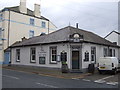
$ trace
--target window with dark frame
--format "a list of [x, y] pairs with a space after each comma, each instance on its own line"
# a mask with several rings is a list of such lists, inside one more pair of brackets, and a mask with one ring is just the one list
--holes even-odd
[[39, 57], [39, 64], [45, 64], [45, 57]]
[[30, 61], [31, 63], [35, 63], [36, 61], [36, 48], [31, 48], [30, 51]]
[[112, 57], [112, 49], [109, 49], [109, 56]]
[[34, 36], [34, 32], [35, 31], [31, 30], [29, 32], [29, 38], [35, 37]]
[[91, 61], [95, 61], [96, 64], [96, 47], [91, 47]]
[[3, 19], [3, 14], [0, 14], [0, 21], [4, 20]]
[[16, 62], [20, 62], [20, 49], [16, 49]]
[[50, 55], [51, 59], [50, 57], [50, 63], [57, 63], [57, 47], [50, 47]]
[[103, 50], [104, 57], [108, 56], [108, 50], [109, 49], [105, 48]]
[[46, 22], [42, 21], [42, 28], [46, 28]]
[[0, 38], [2, 38], [2, 28], [0, 28]]
[[89, 61], [89, 52], [85, 52], [85, 57], [84, 61]]
[[30, 18], [30, 25], [34, 25], [34, 19]]
[[66, 63], [67, 59], [67, 52], [63, 52], [65, 53], [61, 52], [61, 61], [65, 61]]
[[115, 58], [115, 49], [113, 49], [113, 55]]

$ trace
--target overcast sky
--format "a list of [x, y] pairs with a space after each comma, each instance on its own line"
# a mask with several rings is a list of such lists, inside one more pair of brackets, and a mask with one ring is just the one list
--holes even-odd
[[[27, 0], [27, 7], [32, 10], [34, 10], [34, 3], [38, 3], [41, 4], [41, 10], [42, 16], [44, 16], [52, 21], [58, 28], [59, 29], [69, 25], [70, 24], [71, 26], [75, 26], [76, 23], [79, 23], [79, 28], [82, 29], [86, 30], [91, 31], [99, 35], [104, 37], [105, 36], [110, 32], [113, 30], [118, 30], [118, 1], [120, 0], [40, 0]], [[20, 1], [21, 0], [0, 0], [0, 9], [4, 8], [5, 7], [18, 6]]]

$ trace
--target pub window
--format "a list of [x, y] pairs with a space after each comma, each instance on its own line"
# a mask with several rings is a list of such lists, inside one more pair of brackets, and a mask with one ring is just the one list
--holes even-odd
[[30, 61], [31, 63], [35, 63], [36, 61], [36, 48], [31, 48], [30, 51]]
[[118, 62], [120, 63], [120, 58], [118, 58]]
[[104, 48], [103, 53], [104, 51], [103, 55], [104, 53], [104, 57], [108, 56], [108, 55], [107, 51], [108, 52], [107, 48]]
[[50, 47], [50, 62], [52, 63], [56, 63], [57, 61], [57, 47]]
[[115, 57], [115, 49], [113, 49], [113, 57]]
[[96, 64], [96, 47], [91, 47], [91, 61], [95, 61]]
[[66, 63], [67, 59], [67, 52], [61, 52], [61, 61], [65, 61]]
[[39, 64], [45, 64], [45, 57], [39, 57]]
[[16, 62], [20, 62], [20, 49], [16, 49]]
[[84, 61], [89, 61], [89, 52], [85, 52], [85, 57]]
[[109, 56], [112, 57], [112, 49], [109, 49]]

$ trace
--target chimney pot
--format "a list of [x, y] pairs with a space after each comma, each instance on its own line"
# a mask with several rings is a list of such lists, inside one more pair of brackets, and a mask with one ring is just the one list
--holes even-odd
[[28, 39], [24, 37], [23, 36], [22, 41], [26, 40]]
[[76, 24], [76, 28], [79, 28], [79, 24], [77, 22]]

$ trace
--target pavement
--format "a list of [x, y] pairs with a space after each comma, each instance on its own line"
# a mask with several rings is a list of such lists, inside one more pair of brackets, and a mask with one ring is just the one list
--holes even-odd
[[60, 69], [56, 69], [50, 68], [39, 67], [25, 66], [16, 66], [12, 65], [14, 66], [3, 66], [3, 68], [8, 69], [19, 71], [24, 72], [33, 73], [38, 75], [47, 76], [60, 78], [69, 79], [80, 78], [78, 79], [83, 78], [87, 76], [92, 74], [90, 73], [69, 73], [71, 72], [67, 73], [62, 73]]
[[54, 78], [65, 79], [81, 81], [81, 80], [87, 82], [91, 83], [90, 82], [101, 84], [111, 85], [114, 86], [118, 86], [119, 79], [117, 78], [120, 77], [120, 73], [119, 73], [115, 75], [111, 75], [110, 73], [104, 74], [100, 75], [102, 74], [99, 74], [96, 70], [94, 74], [88, 73], [69, 73], [71, 72], [67, 73], [62, 73], [60, 69], [46, 68], [39, 67], [23, 66], [3, 66], [3, 69], [9, 70], [18, 71], [22, 73], [26, 72], [25, 73], [33, 74], [46, 77], [50, 77]]
[[68, 79], [60, 78], [45, 76], [32, 73], [18, 71], [18, 70], [7, 69], [3, 68], [2, 79], [2, 84], [3, 82], [2, 86], [3, 90], [5, 89], [3, 88], [14, 88], [12, 89], [17, 88], [108, 88], [112, 89], [117, 88], [119, 87], [116, 85], [109, 85], [102, 83], [101, 84], [89, 81], [86, 81], [82, 79]]

